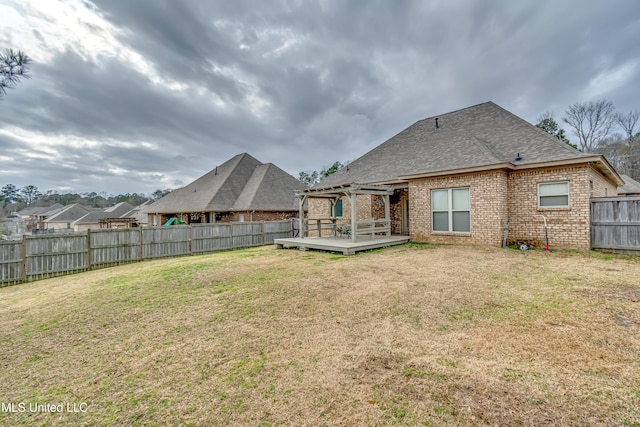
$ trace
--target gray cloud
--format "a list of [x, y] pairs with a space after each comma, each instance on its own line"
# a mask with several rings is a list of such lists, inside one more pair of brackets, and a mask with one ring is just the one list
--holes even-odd
[[[262, 161], [275, 163], [295, 175], [301, 170], [319, 169], [336, 161], [352, 160], [422, 118], [491, 100], [532, 122], [542, 112], [553, 111], [558, 119], [569, 104], [596, 96], [612, 100], [619, 110], [638, 109], [640, 73], [640, 22], [640, 5], [633, 2], [528, 1], [524, 2], [472, 1], [268, 2], [133, 2], [126, 0], [100, 0], [85, 6], [112, 26], [107, 28], [93, 21], [79, 19], [76, 31], [107, 40], [111, 35], [120, 43], [117, 53], [88, 55], [72, 44], [41, 61], [34, 55], [33, 79], [22, 83], [0, 102], [4, 120], [0, 133], [0, 146], [4, 154], [2, 180], [19, 185], [35, 184], [42, 190], [71, 187], [74, 191], [141, 192], [185, 184], [239, 152], [247, 151]], [[33, 45], [21, 45], [19, 31], [0, 37], [0, 44], [35, 52], [45, 44], [49, 53], [64, 40], [51, 39], [44, 28], [31, 28]], [[47, 14], [9, 0], [0, 0], [22, 16]], [[42, 151], [39, 161], [23, 154]]]

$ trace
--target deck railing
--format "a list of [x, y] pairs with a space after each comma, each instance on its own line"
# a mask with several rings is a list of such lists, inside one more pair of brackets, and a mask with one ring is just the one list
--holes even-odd
[[[352, 233], [356, 236], [356, 238], [365, 236], [372, 238], [377, 235], [383, 234], [387, 236], [391, 235], [391, 227], [390, 220], [380, 219], [372, 219], [358, 220], [356, 223], [355, 231], [351, 230], [350, 222], [344, 218], [311, 218], [307, 220], [307, 237], [331, 237], [337, 234], [343, 237]], [[347, 227], [350, 232], [344, 233], [345, 227]]]

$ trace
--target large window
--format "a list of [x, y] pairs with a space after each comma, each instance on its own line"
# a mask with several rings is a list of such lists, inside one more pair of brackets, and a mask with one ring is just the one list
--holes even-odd
[[330, 200], [330, 216], [331, 218], [338, 217], [342, 217], [343, 215], [343, 208], [342, 199], [338, 199], [334, 205], [334, 200]]
[[567, 181], [562, 182], [542, 183], [538, 184], [538, 189], [539, 207], [543, 208], [564, 207], [569, 207], [569, 182]]
[[432, 190], [432, 230], [438, 232], [470, 232], [470, 193], [469, 188], [455, 188], [451, 189]]

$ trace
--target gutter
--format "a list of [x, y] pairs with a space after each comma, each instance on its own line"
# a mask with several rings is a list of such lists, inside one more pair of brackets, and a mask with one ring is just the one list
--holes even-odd
[[587, 164], [593, 166], [601, 171], [606, 176], [613, 181], [619, 186], [625, 183], [617, 172], [602, 155], [595, 155], [569, 159], [521, 164], [510, 162], [506, 162], [483, 165], [466, 168], [450, 169], [399, 176], [399, 179], [406, 180], [451, 175], [497, 170], [504, 170], [513, 171], [552, 167], [557, 167], [580, 164]]

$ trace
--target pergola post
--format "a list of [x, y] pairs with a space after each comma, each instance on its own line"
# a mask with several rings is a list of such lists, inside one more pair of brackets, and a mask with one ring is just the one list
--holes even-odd
[[385, 206], [385, 220], [388, 225], [389, 229], [386, 233], [387, 237], [391, 237], [391, 232], [390, 211], [390, 195], [386, 193], [383, 197], [383, 199]]
[[356, 237], [357, 209], [357, 194], [354, 192], [349, 192], [349, 195], [351, 207], [351, 238], [353, 243], [357, 242], [356, 241]]
[[306, 234], [306, 231], [304, 217], [304, 204], [307, 198], [307, 196], [303, 194], [299, 195], [299, 236], [300, 238], [304, 238]]

